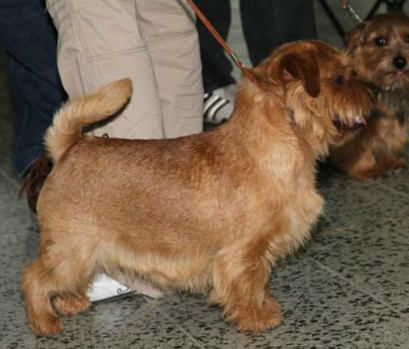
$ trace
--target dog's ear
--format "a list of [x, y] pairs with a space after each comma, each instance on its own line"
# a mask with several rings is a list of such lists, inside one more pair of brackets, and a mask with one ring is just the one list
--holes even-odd
[[314, 52], [308, 51], [310, 52], [304, 52], [301, 54], [289, 54], [283, 58], [280, 69], [283, 75], [282, 76], [283, 80], [286, 81], [297, 79], [301, 80], [303, 86], [307, 93], [311, 96], [315, 98], [320, 94], [321, 90], [319, 70], [318, 64], [315, 56]]
[[353, 52], [359, 44], [363, 42], [365, 37], [365, 32], [368, 25], [368, 22], [363, 22], [358, 25], [350, 32], [345, 36], [346, 46], [346, 50], [348, 54], [352, 54]]

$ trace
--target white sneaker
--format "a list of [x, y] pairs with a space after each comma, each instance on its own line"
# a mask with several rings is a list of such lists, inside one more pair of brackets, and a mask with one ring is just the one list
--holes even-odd
[[87, 295], [91, 302], [95, 302], [112, 298], [125, 295], [129, 295], [136, 292], [128, 287], [111, 278], [104, 274], [99, 274], [95, 279], [90, 289], [88, 290]]
[[234, 107], [235, 92], [237, 88], [236, 84], [232, 84], [215, 90], [209, 93], [205, 93], [204, 98], [204, 108], [203, 112], [204, 122], [215, 125], [219, 125], [229, 119], [233, 111]]
[[237, 89], [238, 87], [236, 83], [233, 83], [222, 88], [222, 89], [224, 93], [224, 98], [225, 98], [231, 102], [234, 106], [236, 95]]
[[[115, 276], [116, 280], [104, 274], [101, 274], [96, 277], [87, 294], [91, 302], [96, 302], [120, 298], [134, 294], [141, 294], [153, 298], [159, 298], [164, 296], [165, 292], [158, 288], [149, 282], [136, 277], [131, 277], [119, 272]], [[123, 282], [131, 286], [131, 287], [124, 285]], [[166, 293], [169, 294], [169, 290]]]

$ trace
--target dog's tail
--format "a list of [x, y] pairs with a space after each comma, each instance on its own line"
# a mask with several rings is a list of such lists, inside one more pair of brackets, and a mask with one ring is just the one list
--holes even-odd
[[82, 131], [85, 126], [102, 120], [114, 114], [120, 110], [130, 98], [132, 90], [132, 83], [130, 79], [126, 78], [121, 80], [115, 81], [99, 89], [94, 92], [72, 100], [67, 103], [58, 111], [54, 117], [53, 125], [49, 128], [45, 136], [45, 141], [46, 147], [54, 163], [57, 163], [60, 158], [66, 151], [69, 148], [82, 137]]

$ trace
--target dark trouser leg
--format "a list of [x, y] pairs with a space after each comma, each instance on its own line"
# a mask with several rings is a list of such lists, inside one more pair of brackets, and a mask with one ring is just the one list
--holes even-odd
[[9, 77], [12, 101], [14, 112], [14, 143], [11, 157], [12, 163], [18, 175], [22, 177], [31, 164], [39, 158], [44, 152], [43, 139], [46, 129], [50, 126], [54, 113], [61, 105], [66, 97], [59, 78], [56, 56], [57, 38], [55, 29], [46, 12], [43, 3], [39, 0], [2, 0], [0, 6], [1, 17], [0, 22], [0, 46], [4, 48], [8, 56]]
[[[223, 48], [198, 18], [197, 25], [199, 36], [202, 65], [202, 73], [205, 92], [209, 92], [216, 89], [236, 82], [232, 76], [233, 67], [229, 59], [226, 55]], [[202, 11], [213, 25], [222, 37], [226, 40], [231, 22], [231, 15], [230, 0], [196, 0], [196, 4]]]
[[271, 53], [274, 49], [283, 44], [288, 42], [305, 39], [317, 39], [317, 34], [314, 9], [312, 0], [240, 0], [240, 10], [244, 34], [248, 48], [251, 61], [254, 66], [257, 65]]

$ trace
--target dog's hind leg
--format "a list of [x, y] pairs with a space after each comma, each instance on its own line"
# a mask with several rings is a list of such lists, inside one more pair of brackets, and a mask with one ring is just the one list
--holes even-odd
[[[84, 310], [91, 304], [85, 294], [87, 285], [91, 282], [93, 274], [90, 265], [90, 261], [85, 253], [77, 250], [76, 253], [61, 253], [58, 246], [54, 243], [43, 244], [39, 256], [24, 270], [22, 278], [22, 290], [24, 294], [26, 303], [26, 311], [29, 324], [33, 331], [42, 335], [52, 335], [56, 334], [62, 330], [63, 326], [53, 306], [53, 300], [58, 312], [67, 314], [76, 313]], [[64, 249], [69, 250], [73, 246], [65, 246]]]
[[260, 332], [268, 328], [276, 326], [281, 323], [281, 317], [280, 308], [276, 300], [271, 296], [268, 288], [268, 284], [270, 273], [270, 263], [266, 257], [268, 243], [267, 238], [255, 239], [254, 240], [240, 241], [225, 249], [220, 251], [215, 258], [214, 265], [214, 273], [213, 290], [210, 297], [210, 301], [218, 303], [223, 306], [226, 320], [237, 324], [237, 328], [241, 331]]
[[60, 314], [71, 315], [81, 313], [85, 311], [89, 307], [91, 303], [89, 299], [86, 295], [86, 291], [82, 290], [83, 291], [71, 292], [64, 295], [60, 295], [56, 296], [53, 302], [55, 308]]
[[51, 303], [51, 298], [53, 294], [53, 290], [52, 271], [44, 265], [41, 258], [38, 258], [33, 262], [24, 270], [22, 278], [22, 283], [21, 287], [25, 297], [25, 306], [29, 325], [34, 332], [43, 335], [53, 335], [59, 332], [63, 329], [63, 326]]

